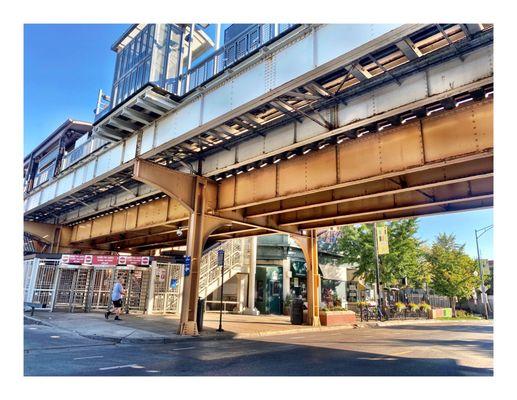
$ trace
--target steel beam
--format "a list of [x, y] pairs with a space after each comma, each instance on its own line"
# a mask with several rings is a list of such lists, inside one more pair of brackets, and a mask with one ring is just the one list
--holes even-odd
[[193, 212], [194, 208], [194, 194], [193, 190], [196, 178], [195, 176], [170, 169], [154, 163], [141, 159], [137, 159], [134, 165], [134, 171], [133, 173], [134, 179], [161, 189], [168, 195], [179, 201], [189, 212]]

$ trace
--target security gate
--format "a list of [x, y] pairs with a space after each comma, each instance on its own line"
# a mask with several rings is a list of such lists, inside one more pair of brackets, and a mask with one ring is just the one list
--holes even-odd
[[179, 313], [180, 305], [181, 290], [183, 282], [182, 275], [183, 264], [177, 264], [157, 262], [154, 272], [154, 288], [152, 312], [155, 313]]
[[57, 267], [59, 263], [59, 259], [45, 259], [34, 258], [30, 259], [24, 260], [24, 301], [32, 303], [39, 304], [39, 308], [44, 309], [50, 309], [54, 298], [57, 271]]
[[[126, 294], [124, 298], [123, 309], [126, 313], [137, 312], [177, 313], [180, 308], [183, 264], [172, 264], [164, 256], [160, 262], [155, 261], [144, 263], [141, 257], [130, 257], [116, 256], [122, 265], [95, 265], [96, 259], [86, 255], [63, 255], [61, 259], [48, 259], [30, 258], [24, 259], [24, 301], [40, 304], [43, 309], [73, 312], [80, 311], [87, 312], [93, 310], [105, 310], [112, 304], [111, 295], [114, 283], [117, 278], [121, 278]], [[107, 256], [103, 259], [99, 256], [101, 261], [114, 256]]]
[[89, 289], [90, 277], [92, 271], [92, 267], [79, 267], [75, 266], [72, 268], [66, 265], [61, 265], [58, 269], [58, 273], [56, 294], [53, 309], [67, 309], [70, 313], [78, 310], [87, 311], [87, 302]]
[[144, 312], [148, 309], [146, 304], [149, 287], [150, 272], [148, 267], [121, 267], [116, 269], [117, 278], [122, 278], [122, 284], [126, 291], [124, 298], [123, 310], [127, 313], [131, 311]]
[[111, 294], [113, 283], [114, 268], [104, 268], [94, 267], [92, 274], [91, 290], [89, 304], [89, 309], [99, 310], [100, 309], [107, 309], [111, 302]]

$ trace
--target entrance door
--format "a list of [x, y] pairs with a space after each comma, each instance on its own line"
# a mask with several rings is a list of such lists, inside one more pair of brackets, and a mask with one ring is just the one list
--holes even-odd
[[256, 293], [255, 304], [258, 310], [263, 314], [282, 314], [283, 301], [282, 297], [283, 289], [282, 268], [275, 266], [257, 266], [256, 275]]

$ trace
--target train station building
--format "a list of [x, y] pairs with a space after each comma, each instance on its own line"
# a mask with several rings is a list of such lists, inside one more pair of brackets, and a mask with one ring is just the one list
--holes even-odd
[[[89, 123], [68, 118], [24, 159], [24, 245], [25, 301], [47, 310], [90, 311], [107, 308], [114, 279], [122, 276], [128, 291], [124, 306], [128, 312], [177, 313], [180, 319], [179, 334], [197, 335], [197, 305], [216, 310], [221, 299], [219, 289], [224, 282], [223, 305], [228, 312], [282, 314], [289, 295], [302, 295], [308, 306], [307, 324], [318, 326], [320, 305], [331, 292], [347, 303], [371, 297], [371, 288], [353, 277], [354, 266], [342, 264], [337, 253], [317, 247], [320, 235], [336, 226], [493, 207], [493, 30], [490, 24], [341, 25], [337, 24], [133, 24], [112, 46], [116, 62], [112, 88], [99, 91], [95, 114]], [[225, 274], [222, 278], [218, 251], [224, 250]]]

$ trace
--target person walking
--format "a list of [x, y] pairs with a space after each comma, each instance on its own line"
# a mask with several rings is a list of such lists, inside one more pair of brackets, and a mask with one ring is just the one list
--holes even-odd
[[108, 319], [111, 314], [116, 314], [114, 319], [120, 321], [120, 315], [122, 308], [122, 298], [124, 294], [125, 296], [125, 291], [122, 284], [122, 279], [123, 278], [119, 277], [113, 287], [112, 294], [113, 310], [108, 310], [105, 314], [105, 318]]

